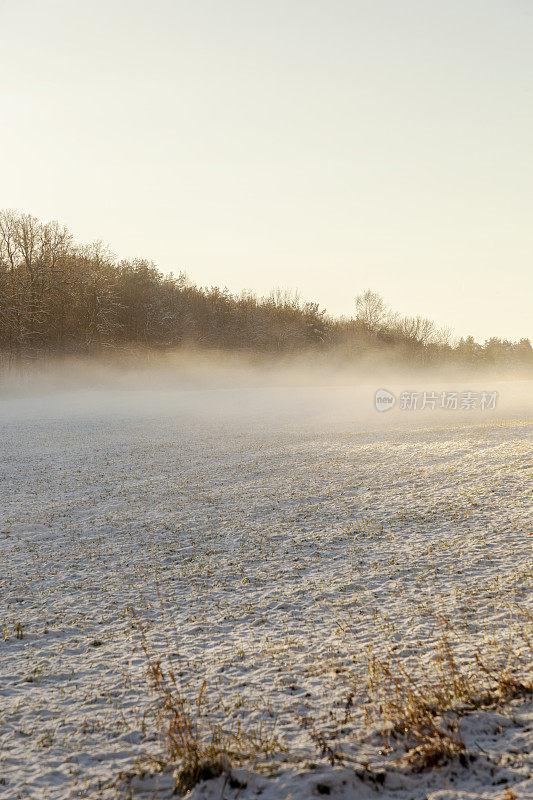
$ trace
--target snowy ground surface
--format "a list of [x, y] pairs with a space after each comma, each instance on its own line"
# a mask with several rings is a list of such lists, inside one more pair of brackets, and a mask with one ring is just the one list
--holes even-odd
[[[1, 400], [0, 481], [1, 626], [0, 653], [0, 799], [136, 796], [170, 797], [171, 774], [115, 781], [146, 755], [161, 752], [151, 717], [142, 718], [149, 705], [144, 660], [129, 612], [134, 608], [155, 651], [179, 649], [185, 690], [196, 697], [205, 679], [203, 696], [221, 727], [277, 749], [270, 767], [235, 771], [230, 785], [222, 777], [195, 787], [194, 798], [361, 798], [456, 800], [533, 797], [533, 716], [531, 703], [520, 698], [502, 707], [467, 714], [460, 730], [474, 761], [415, 774], [392, 766], [375, 728], [365, 725], [357, 694], [364, 685], [369, 652], [393, 652], [422, 675], [438, 631], [439, 614], [450, 621], [460, 657], [466, 661], [481, 642], [515, 636], [531, 587], [531, 518], [532, 458], [531, 427], [524, 414], [380, 415], [371, 411], [363, 418], [346, 389], [340, 402], [334, 390], [252, 389], [158, 393], [147, 388], [141, 392], [101, 392]], [[318, 754], [301, 717], [310, 718], [345, 753], [345, 765], [332, 769]], [[345, 719], [348, 694], [355, 693], [353, 712]]]

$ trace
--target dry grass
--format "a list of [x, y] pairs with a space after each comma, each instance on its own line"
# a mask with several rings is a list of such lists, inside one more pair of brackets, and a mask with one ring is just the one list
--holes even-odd
[[210, 695], [214, 695], [205, 679], [195, 692], [192, 688], [194, 682], [181, 661], [177, 647], [168, 642], [165, 650], [161, 652], [150, 645], [148, 634], [132, 610], [132, 622], [140, 637], [140, 646], [145, 658], [149, 692], [154, 699], [144, 717], [152, 717], [164, 750], [162, 758], [151, 759], [161, 767], [177, 766], [174, 771], [176, 793], [184, 793], [192, 789], [198, 782], [225, 775], [230, 784], [234, 779], [231, 772], [233, 766], [253, 763], [261, 769], [266, 762], [281, 754], [287, 758], [288, 751], [276, 734], [274, 726], [260, 724], [243, 729], [238, 719], [229, 731], [217, 722], [219, 707], [210, 701]]
[[180, 793], [191, 790], [199, 781], [230, 774], [231, 766], [227, 744], [223, 740], [220, 729], [211, 722], [205, 703], [206, 680], [201, 686], [193, 700], [185, 690], [179, 656], [173, 656], [170, 646], [162, 655], [151, 647], [145, 629], [132, 611], [132, 621], [140, 636], [140, 646], [146, 660], [146, 672], [149, 690], [154, 699], [144, 717], [152, 716], [164, 750], [163, 765], [178, 764], [175, 773], [175, 790]]
[[[532, 616], [523, 611], [523, 624], [516, 629], [514, 639], [504, 642], [488, 642], [466, 664], [461, 664], [457, 652], [461, 645], [448, 620], [441, 619], [439, 633], [433, 654], [429, 658], [423, 647], [408, 660], [401, 660], [390, 651], [384, 655], [372, 654], [368, 660], [368, 693], [364, 709], [367, 725], [381, 727], [385, 752], [391, 754], [403, 745], [406, 751], [393, 760], [398, 766], [415, 771], [436, 767], [457, 758], [465, 765], [469, 756], [459, 730], [461, 718], [474, 710], [497, 706], [533, 692], [533, 680], [526, 674], [531, 655]], [[224, 730], [216, 723], [217, 708], [212, 706], [208, 698], [211, 693], [205, 679], [194, 695], [190, 687], [185, 692], [183, 673], [176, 650], [169, 647], [163, 654], [150, 648], [145, 632], [137, 625], [141, 633], [141, 647], [145, 657], [148, 683], [155, 702], [150, 707], [165, 750], [165, 766], [177, 764], [175, 775], [177, 792], [187, 792], [200, 781], [224, 775], [230, 781], [232, 765], [248, 763], [254, 758], [271, 759], [282, 752], [287, 759], [288, 753], [271, 729], [242, 730], [238, 720], [232, 731]], [[320, 757], [328, 760], [332, 766], [342, 764], [344, 756], [338, 744], [330, 742], [309, 716], [299, 720], [313, 742]], [[352, 692], [345, 702], [344, 723], [356, 703]], [[423, 677], [413, 664], [422, 665], [425, 657]]]
[[[368, 659], [368, 690], [363, 705], [367, 726], [381, 728], [385, 752], [391, 755], [402, 750], [392, 762], [415, 772], [435, 767], [457, 758], [465, 765], [469, 756], [460, 732], [460, 718], [474, 710], [496, 706], [533, 692], [533, 681], [527, 673], [527, 665], [531, 662], [533, 618], [527, 611], [518, 608], [512, 637], [505, 641], [486, 641], [466, 663], [459, 657], [463, 649], [460, 634], [455, 632], [449, 619], [439, 614], [437, 618], [438, 634], [435, 648], [430, 656], [423, 645], [408, 659], [401, 659], [390, 650], [383, 654], [372, 652]], [[208, 685], [207, 679], [196, 683], [180, 662], [177, 633], [163, 652], [151, 647], [147, 634], [133, 612], [132, 620], [140, 636], [140, 645], [145, 658], [149, 690], [154, 699], [148, 711], [154, 719], [164, 750], [161, 766], [174, 768], [176, 793], [184, 793], [192, 789], [198, 782], [223, 775], [232, 781], [232, 766], [248, 764], [259, 757], [265, 762], [282, 753], [285, 761], [291, 756], [271, 728], [243, 729], [237, 717], [230, 731], [220, 725], [220, 707], [213, 700], [217, 691]], [[333, 766], [342, 764], [345, 758], [339, 743], [329, 740], [311, 717], [300, 717], [300, 723], [314, 744], [318, 754]], [[359, 705], [353, 692], [348, 695], [344, 708], [344, 724], [348, 721], [354, 706]]]
[[301, 722], [302, 728], [307, 731], [309, 736], [314, 744], [318, 754], [322, 758], [326, 758], [332, 767], [338, 764], [342, 764], [344, 760], [342, 752], [330, 743], [322, 731], [318, 730], [313, 720], [309, 717], [302, 717]]
[[[380, 723], [386, 751], [391, 753], [394, 749], [393, 740], [400, 740], [407, 748], [407, 753], [397, 761], [417, 771], [436, 766], [457, 757], [466, 764], [465, 744], [458, 730], [461, 717], [474, 710], [498, 705], [515, 698], [525, 696], [533, 692], [533, 680], [523, 674], [531, 655], [531, 615], [525, 612], [522, 641], [502, 644], [493, 643], [482, 652], [477, 651], [467, 667], [460, 666], [452, 641], [449, 627], [441, 626], [436, 649], [422, 676], [413, 669], [412, 662], [402, 662], [390, 652], [383, 657], [374, 654], [369, 658], [368, 669], [369, 700], [365, 708], [367, 724]], [[422, 647], [417, 660], [422, 664]]]
[[458, 731], [457, 717], [445, 715], [455, 688], [446, 681], [427, 681], [422, 684], [411, 675], [406, 667], [390, 657], [380, 658], [374, 655], [369, 662], [369, 685], [371, 701], [366, 710], [369, 725], [378, 718], [383, 722], [383, 733], [386, 749], [391, 750], [391, 735], [403, 738], [410, 748], [407, 754], [407, 759], [413, 768], [417, 770], [435, 766], [457, 756], [466, 749]]

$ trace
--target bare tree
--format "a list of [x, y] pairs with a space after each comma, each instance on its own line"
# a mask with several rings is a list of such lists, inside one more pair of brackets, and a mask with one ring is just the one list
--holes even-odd
[[362, 294], [357, 296], [355, 301], [356, 311], [356, 320], [372, 332], [376, 332], [386, 326], [390, 319], [391, 313], [383, 298], [377, 293], [367, 288]]
[[362, 358], [369, 349], [420, 363], [452, 358], [459, 363], [533, 366], [533, 350], [528, 339], [515, 343], [493, 338], [481, 346], [469, 338], [451, 347], [449, 332], [438, 329], [431, 320], [421, 317], [402, 317], [392, 313], [380, 295], [368, 289], [356, 298], [356, 319], [331, 319], [316, 303], [302, 301], [298, 292], [276, 289], [268, 297], [260, 298], [250, 292], [235, 296], [226, 288], [198, 287], [183, 274], [163, 276], [152, 262], [142, 259], [120, 262], [99, 242], [83, 247], [76, 245], [67, 229], [56, 222], [42, 223], [32, 215], [0, 210], [0, 356], [16, 357], [29, 351], [90, 349], [105, 346], [144, 345], [164, 348], [190, 342], [200, 346], [270, 352], [296, 352], [337, 348], [353, 359]]

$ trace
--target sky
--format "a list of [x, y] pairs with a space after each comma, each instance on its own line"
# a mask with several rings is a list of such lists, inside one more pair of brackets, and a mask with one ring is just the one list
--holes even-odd
[[457, 336], [533, 338], [533, 5], [530, 0], [155, 0], [0, 0], [0, 208], [11, 208], [65, 224], [79, 241], [103, 240], [118, 257], [152, 259], [164, 273], [185, 271], [193, 282], [267, 294], [274, 287], [298, 289], [303, 299], [316, 301], [331, 314], [352, 316], [355, 296], [368, 287], [382, 294], [396, 312], [430, 317]]

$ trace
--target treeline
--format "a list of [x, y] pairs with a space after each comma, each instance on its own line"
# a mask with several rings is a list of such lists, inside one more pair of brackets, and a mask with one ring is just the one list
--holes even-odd
[[277, 291], [262, 299], [250, 293], [232, 294], [226, 289], [201, 288], [188, 281], [185, 274], [165, 276], [147, 260], [117, 261], [100, 243], [78, 246], [67, 229], [56, 222], [44, 224], [29, 215], [4, 210], [0, 215], [0, 353], [11, 358], [35, 354], [89, 352], [105, 348], [135, 347], [170, 348], [190, 346], [287, 354], [310, 351], [334, 352], [354, 360], [376, 356], [414, 363], [460, 363], [468, 366], [533, 367], [533, 350], [528, 339], [515, 343], [493, 338], [481, 345], [470, 338], [452, 344], [449, 334], [424, 317], [403, 317], [391, 312], [380, 296], [368, 290], [356, 298], [353, 318], [331, 318], [315, 303], [301, 301], [296, 293]]

